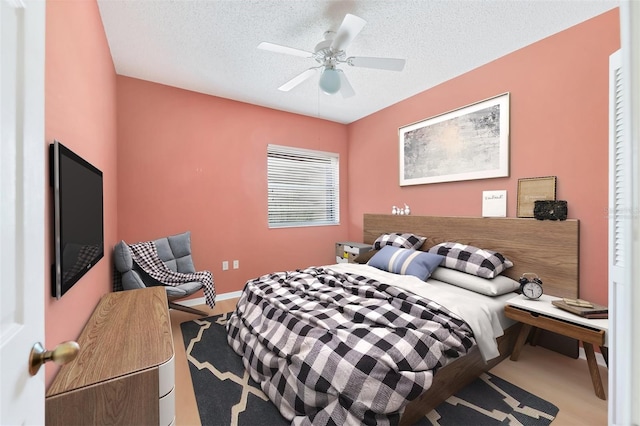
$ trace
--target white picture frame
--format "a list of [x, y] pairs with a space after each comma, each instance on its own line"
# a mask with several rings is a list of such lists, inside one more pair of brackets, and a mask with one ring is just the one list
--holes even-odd
[[504, 177], [509, 177], [509, 92], [399, 128], [400, 186], [470, 180]]

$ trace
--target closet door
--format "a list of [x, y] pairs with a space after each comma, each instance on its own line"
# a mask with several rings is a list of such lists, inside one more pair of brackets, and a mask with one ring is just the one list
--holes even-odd
[[622, 66], [622, 52], [618, 51], [610, 57], [609, 120], [609, 250], [609, 301], [610, 319], [608, 343], [610, 347], [609, 380], [609, 425], [623, 425], [630, 424], [630, 415], [632, 411], [632, 400], [633, 376], [632, 372], [633, 336], [633, 294], [639, 290], [633, 288], [633, 250], [632, 241], [633, 223], [635, 214], [633, 204], [633, 147], [630, 132], [631, 121], [629, 116], [628, 81]]

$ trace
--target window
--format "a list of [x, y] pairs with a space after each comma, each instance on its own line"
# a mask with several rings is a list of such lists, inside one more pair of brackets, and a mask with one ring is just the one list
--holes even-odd
[[268, 144], [268, 220], [270, 228], [302, 226], [331, 225], [339, 223], [339, 154], [294, 148]]

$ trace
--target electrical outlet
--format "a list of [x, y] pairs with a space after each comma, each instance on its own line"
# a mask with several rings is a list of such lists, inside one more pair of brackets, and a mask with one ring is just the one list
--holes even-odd
[[224, 271], [229, 269], [229, 262], [227, 261], [223, 261], [222, 264], [222, 270]]
[[239, 267], [239, 260], [233, 260], [233, 269], [238, 269]]

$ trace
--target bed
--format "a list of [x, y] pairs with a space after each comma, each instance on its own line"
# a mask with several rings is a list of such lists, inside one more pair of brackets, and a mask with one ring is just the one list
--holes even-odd
[[[506, 300], [516, 294], [488, 298], [432, 279], [423, 281], [413, 276], [401, 276], [366, 265], [338, 264], [269, 274], [248, 282], [228, 326], [230, 345], [242, 356], [245, 367], [286, 418], [297, 424], [413, 424], [447, 398], [509, 355], [520, 327], [501, 316]], [[500, 274], [516, 280], [524, 272], [534, 272], [544, 279], [545, 293], [565, 297], [578, 297], [578, 270], [579, 224], [577, 220], [557, 222], [509, 218], [478, 218], [380, 215], [366, 214], [363, 220], [363, 242], [371, 244], [381, 235], [395, 233], [416, 234], [427, 238], [419, 250], [426, 251], [438, 244], [450, 241], [500, 252], [514, 264]], [[476, 304], [484, 314], [467, 318]], [[312, 292], [312, 299], [304, 299], [303, 295]]]

